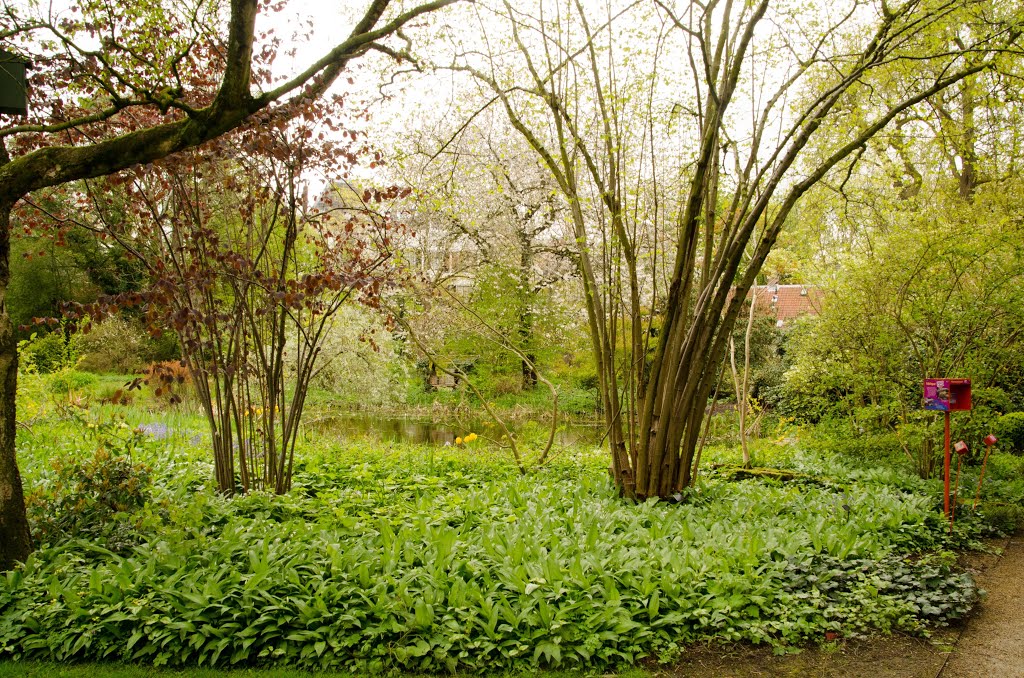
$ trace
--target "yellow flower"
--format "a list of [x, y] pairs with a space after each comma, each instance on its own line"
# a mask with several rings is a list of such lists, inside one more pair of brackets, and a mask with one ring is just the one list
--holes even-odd
[[476, 440], [478, 436], [474, 433], [471, 432], [471, 433], [466, 436], [465, 441], [466, 443], [470, 443]]
[[462, 437], [456, 437], [455, 442], [456, 445], [459, 446], [463, 444], [463, 440]]

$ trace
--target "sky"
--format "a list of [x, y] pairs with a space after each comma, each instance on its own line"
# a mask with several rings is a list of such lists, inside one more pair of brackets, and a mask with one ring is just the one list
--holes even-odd
[[[348, 91], [354, 104], [358, 101], [371, 102], [372, 117], [367, 121], [352, 119], [352, 127], [373, 124], [374, 138], [385, 144], [395, 144], [404, 131], [415, 126], [434, 124], [448, 116], [466, 115], [460, 109], [460, 93], [456, 78], [449, 73], [417, 78], [401, 79], [401, 85], [390, 85], [382, 89], [380, 83], [386, 79], [385, 71], [395, 71], [394, 63], [389, 61], [385, 69], [381, 59], [361, 58], [355, 63], [352, 73], [354, 84], [350, 85], [344, 75], [337, 87]], [[366, 6], [367, 2], [339, 2], [335, 0], [289, 0], [280, 12], [264, 12], [257, 19], [257, 32], [272, 29], [282, 42], [282, 47], [273, 65], [274, 75], [285, 78], [300, 72], [320, 58], [345, 37]], [[491, 19], [484, 1], [474, 5], [462, 5], [454, 15], [459, 19], [449, 22], [449, 14], [440, 13], [420, 23], [429, 23], [441, 33], [445, 27], [453, 42], [458, 42], [463, 49], [485, 51], [480, 28], [487, 27]], [[615, 48], [619, 58], [626, 58], [632, 42], [642, 43], [648, 35], [633, 25], [625, 24], [626, 38], [619, 40]], [[581, 0], [594, 8], [591, 20], [597, 25], [608, 10], [604, 6], [606, 2], [615, 5], [629, 4], [630, 0]], [[71, 11], [74, 0], [46, 0], [40, 7], [57, 16]], [[660, 68], [668, 70], [673, 62], [684, 68], [685, 62], [678, 41]], [[678, 86], [666, 92], [668, 107], [676, 101], [688, 104], [685, 86]], [[730, 108], [741, 123], [735, 128], [743, 136], [742, 118], [751, 116], [750, 107], [738, 101]], [[760, 75], [766, 81], [779, 80], [779, 67], [766, 64]], [[827, 14], [830, 8], [799, 9], [800, 17]], [[27, 6], [27, 0], [0, 0], [8, 4]], [[450, 57], [442, 52], [435, 57], [443, 62]], [[652, 8], [654, 3], [638, 3], [643, 8]], [[387, 100], [381, 96], [382, 90], [393, 97]], [[779, 0], [778, 4], [785, 8], [789, 0]], [[764, 22], [762, 29], [770, 30], [770, 22]], [[203, 0], [176, 0], [180, 2], [194, 2]], [[515, 2], [516, 9], [526, 6]], [[630, 38], [629, 31], [638, 32]]]

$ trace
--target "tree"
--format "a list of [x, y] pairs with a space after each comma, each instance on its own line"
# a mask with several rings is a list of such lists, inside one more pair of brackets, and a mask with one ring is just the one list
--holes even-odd
[[751, 289], [747, 322], [743, 335], [744, 343], [742, 377], [737, 367], [736, 361], [735, 338], [730, 336], [729, 345], [729, 363], [737, 402], [738, 418], [738, 429], [742, 454], [743, 468], [751, 468], [751, 458], [748, 441], [747, 416], [751, 408], [750, 380], [751, 370], [751, 344], [758, 301], [756, 286]]
[[[751, 286], [799, 200], [822, 179], [851, 171], [869, 140], [903, 113], [993, 66], [1001, 52], [1020, 50], [1020, 9], [969, 0], [922, 0], [834, 3], [809, 16], [806, 6], [781, 0], [760, 0], [750, 3], [706, 2], [609, 3], [597, 14], [578, 0], [512, 6], [511, 2], [473, 5], [483, 26], [499, 16], [505, 33], [489, 37], [485, 48], [467, 43], [452, 67], [472, 75], [544, 162], [568, 202], [609, 434], [613, 475], [624, 496], [639, 498], [673, 495], [689, 485], [707, 399], [716, 383], [732, 331]], [[949, 49], [948, 29], [965, 23], [977, 27], [960, 48]], [[669, 65], [662, 57], [670, 52], [683, 56]]]
[[34, 190], [109, 174], [203, 144], [239, 126], [258, 112], [299, 98], [314, 99], [326, 92], [350, 64], [374, 50], [397, 58], [403, 49], [386, 43], [419, 16], [451, 4], [455, 0], [436, 0], [396, 10], [390, 0], [370, 0], [344, 39], [303, 70], [263, 90], [253, 89], [254, 70], [269, 67], [260, 60], [277, 38], [256, 30], [257, 17], [272, 12], [275, 6], [255, 0], [231, 0], [226, 15], [214, 3], [181, 4], [148, 0], [115, 7], [102, 3], [86, 3], [70, 18], [28, 14], [6, 3], [0, 18], [0, 46], [30, 56], [37, 66], [32, 79], [33, 106], [42, 109], [20, 124], [10, 119], [0, 132], [0, 380], [0, 567], [7, 570], [30, 553], [30, 541], [15, 450], [16, 343], [4, 301], [10, 279], [10, 212], [16, 203]]
[[[856, 248], [834, 274], [822, 315], [802, 330], [793, 345], [794, 365], [785, 377], [792, 401], [811, 404], [806, 413], [816, 417], [829, 412], [850, 418], [867, 429], [893, 430], [906, 440], [919, 422], [935, 421], [934, 413], [920, 411], [922, 380], [927, 377], [969, 376], [979, 393], [994, 389], [1020, 398], [1023, 376], [1020, 367], [1024, 302], [1018, 293], [1024, 281], [1024, 260], [1018, 230], [998, 220], [980, 221], [971, 206], [946, 203], [911, 217], [900, 211], [887, 216], [899, 219], [899, 225], [871, 238], [870, 245]], [[929, 477], [934, 464], [935, 440], [926, 436], [903, 447], [922, 477]], [[950, 199], [959, 200], [958, 184]]]
[[[1020, 304], [1015, 291], [1020, 282], [1020, 198], [1021, 100], [1009, 83], [1020, 79], [1022, 62], [1018, 49], [996, 55], [993, 65], [900, 114], [891, 125], [867, 143], [856, 168], [816, 187], [802, 214], [804, 238], [821, 244], [815, 259], [818, 277], [831, 292], [822, 318], [797, 332], [793, 346], [796, 360], [787, 377], [788, 410], [809, 418], [843, 415], [861, 429], [895, 431], [919, 472], [927, 477], [934, 464], [934, 414], [920, 411], [920, 379], [932, 376], [970, 376], [978, 390], [971, 416], [953, 419], [965, 440], [981, 443], [986, 414], [1022, 401], [1019, 344]], [[944, 33], [951, 51], [963, 51], [965, 37], [979, 33], [979, 25], [971, 21], [947, 27]], [[851, 97], [849, 112], [859, 117], [866, 102]], [[841, 128], [825, 133], [841, 136]]]
[[[569, 250], [560, 229], [564, 206], [549, 175], [499, 115], [484, 115], [438, 140], [422, 133], [407, 143], [418, 149], [406, 159], [402, 179], [416, 190], [413, 220], [417, 234], [419, 268], [429, 286], [454, 285], [462, 289], [469, 303], [525, 355], [517, 361], [520, 386], [526, 390], [538, 385], [535, 364], [545, 345], [544, 332], [557, 322], [558, 311], [551, 292], [572, 275]], [[441, 304], [445, 318], [458, 317], [462, 313], [450, 304]], [[442, 251], [447, 253], [444, 262], [425, 263]], [[478, 352], [481, 342], [463, 339], [459, 343], [470, 343]]]
[[[323, 366], [322, 349], [336, 313], [352, 298], [373, 306], [392, 276], [390, 243], [396, 236], [394, 224], [373, 211], [373, 203], [392, 198], [399, 190], [369, 191], [358, 197], [332, 188], [315, 200], [308, 199], [308, 181], [319, 179], [339, 185], [358, 159], [370, 151], [357, 134], [340, 135], [341, 96], [305, 105], [300, 117], [284, 106], [196, 150], [177, 154], [152, 167], [117, 174], [87, 185], [95, 232], [112, 238], [145, 265], [151, 281], [146, 289], [104, 298], [87, 308], [88, 315], [96, 318], [124, 305], [144, 307], [152, 334], [169, 327], [176, 335], [210, 427], [218, 489], [225, 493], [263, 489], [280, 493], [290, 490], [295, 445], [308, 387]], [[66, 215], [62, 223], [81, 223], [82, 217]]]

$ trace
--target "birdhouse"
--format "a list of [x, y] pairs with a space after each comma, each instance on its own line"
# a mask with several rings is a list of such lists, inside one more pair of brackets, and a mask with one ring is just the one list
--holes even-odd
[[27, 79], [26, 70], [32, 66], [28, 59], [0, 49], [0, 113], [4, 114], [24, 116], [28, 113]]
[[924, 409], [929, 410], [945, 411], [970, 410], [972, 406], [971, 379], [924, 379]]

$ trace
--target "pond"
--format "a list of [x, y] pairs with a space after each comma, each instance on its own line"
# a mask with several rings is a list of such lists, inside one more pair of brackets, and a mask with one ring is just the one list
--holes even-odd
[[[311, 438], [321, 436], [328, 436], [347, 441], [356, 440], [371, 440], [443, 445], [454, 444], [456, 438], [475, 431], [481, 438], [496, 437], [498, 429], [490, 420], [476, 419], [454, 419], [437, 420], [420, 417], [376, 415], [361, 413], [333, 413], [326, 416], [312, 417], [306, 421], [306, 437]], [[604, 433], [603, 425], [598, 422], [581, 422], [571, 421], [561, 423], [556, 433], [555, 444], [562, 446], [585, 444], [599, 445]], [[518, 440], [524, 437], [545, 441], [549, 430], [549, 423], [541, 421], [520, 420], [505, 423]]]

